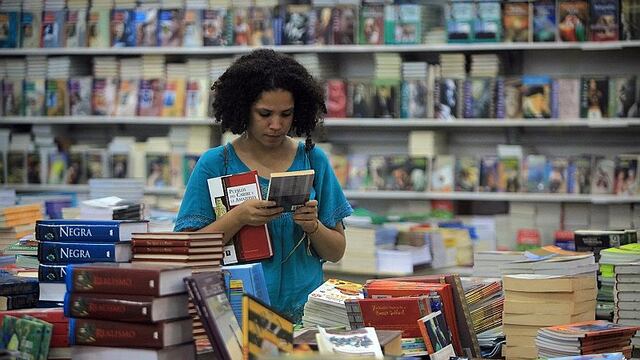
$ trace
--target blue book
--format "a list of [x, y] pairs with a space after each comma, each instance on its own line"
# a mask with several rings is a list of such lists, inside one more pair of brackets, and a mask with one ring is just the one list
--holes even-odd
[[56, 265], [40, 264], [38, 268], [38, 278], [39, 282], [44, 283], [64, 283], [66, 278], [67, 270], [66, 265]]
[[111, 45], [114, 47], [132, 47], [136, 46], [135, 18], [135, 14], [134, 10], [122, 9], [113, 9], [111, 13]]
[[38, 260], [43, 264], [61, 264], [83, 263], [106, 262], [129, 262], [131, 259], [131, 246], [130, 242], [105, 243], [96, 243], [92, 244], [84, 243], [41, 242], [38, 247]]
[[41, 43], [43, 48], [51, 48], [64, 47], [64, 27], [66, 15], [65, 10], [60, 10], [58, 11], [44, 11], [43, 16], [41, 34]]
[[19, 38], [20, 22], [20, 12], [0, 12], [0, 26], [2, 26], [4, 30], [4, 34], [0, 36], [0, 48], [14, 48], [18, 47]]
[[7, 296], [32, 293], [39, 291], [39, 285], [37, 279], [31, 278], [19, 277], [12, 274], [8, 272], [0, 270], [0, 296]]
[[148, 231], [148, 223], [144, 221], [95, 220], [58, 219], [56, 220], [40, 220], [36, 222], [36, 227], [35, 231], [36, 239], [40, 241], [73, 242], [109, 243], [121, 241], [131, 240], [132, 233], [143, 233]]
[[261, 263], [252, 263], [239, 265], [223, 266], [222, 270], [224, 274], [225, 286], [227, 290], [227, 296], [232, 307], [235, 316], [242, 325], [242, 298], [244, 293], [254, 296], [266, 304], [270, 306], [270, 301], [263, 270]]

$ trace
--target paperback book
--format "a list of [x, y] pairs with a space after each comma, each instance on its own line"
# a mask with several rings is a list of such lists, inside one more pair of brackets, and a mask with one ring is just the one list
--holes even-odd
[[233, 35], [233, 23], [230, 15], [225, 8], [219, 8], [217, 9], [204, 10], [203, 15], [203, 42], [204, 46], [222, 46], [229, 45]]
[[0, 48], [15, 48], [19, 46], [20, 40], [20, 33], [21, 27], [20, 12], [9, 11], [7, 12], [0, 12], [0, 25], [4, 31], [0, 35]]
[[250, 13], [249, 19], [250, 23], [250, 38], [249, 45], [254, 46], [259, 46], [274, 45], [274, 30], [272, 20], [272, 10], [267, 7], [253, 7], [249, 9]]
[[80, 47], [87, 47], [87, 14], [86, 10], [74, 10], [68, 9], [66, 14], [65, 33], [65, 47], [71, 48]]
[[92, 77], [74, 77], [69, 80], [69, 101], [70, 115], [74, 116], [85, 115], [91, 115], [91, 111], [92, 81]]
[[480, 42], [492, 42], [501, 41], [502, 35], [502, 14], [500, 2], [494, 1], [476, 2], [476, 8], [477, 17], [474, 22], [474, 31], [475, 41]]
[[588, 15], [589, 11], [589, 6], [587, 0], [559, 0], [558, 5], [558, 27], [559, 37], [561, 41], [570, 42], [582, 42], [587, 40]]
[[88, 43], [89, 47], [98, 48], [105, 48], [110, 46], [110, 9], [97, 8], [93, 8], [89, 10], [88, 21]]
[[334, 27], [333, 24], [333, 7], [329, 6], [324, 6], [320, 7], [313, 8], [313, 28], [314, 44], [319, 45], [329, 45], [333, 44], [334, 37], [333, 34]]
[[92, 115], [109, 116], [115, 115], [116, 111], [116, 106], [118, 102], [117, 94], [119, 86], [117, 78], [96, 78], [93, 80], [92, 103]]
[[42, 13], [37, 11], [30, 11], [24, 8], [21, 14], [21, 27], [20, 31], [21, 41], [21, 48], [40, 48], [40, 32], [42, 20]]
[[604, 76], [593, 76], [589, 77], [584, 77], [581, 79], [580, 110], [581, 118], [596, 119], [600, 119], [608, 116], [609, 92], [609, 86], [608, 77]]
[[46, 103], [47, 116], [64, 116], [69, 114], [69, 98], [67, 88], [68, 84], [66, 79], [47, 79], [46, 84], [45, 105]]
[[26, 183], [26, 153], [18, 151], [9, 151], [7, 154], [7, 184], [22, 184]]
[[113, 9], [111, 13], [111, 47], [129, 47], [136, 46], [135, 18], [135, 14], [134, 10], [122, 9]]
[[531, 34], [530, 29], [531, 5], [527, 2], [514, 2], [512, 3], [508, 2], [504, 4], [504, 42], [529, 42]]
[[357, 6], [341, 5], [333, 8], [332, 16], [333, 20], [333, 44], [344, 45], [357, 44], [358, 14]]
[[375, 45], [379, 45], [384, 44], [384, 6], [380, 5], [364, 5], [361, 7], [360, 18], [360, 24], [359, 22], [360, 29], [359, 42], [360, 44]]
[[589, 3], [590, 7], [589, 20], [589, 41], [615, 41], [619, 40], [619, 19], [620, 15], [619, 8], [619, 0], [591, 0]]
[[184, 47], [201, 47], [203, 44], [203, 36], [202, 29], [203, 31], [202, 20], [202, 10], [198, 9], [186, 9], [184, 13], [184, 18], [183, 43], [182, 41]]
[[65, 13], [62, 9], [58, 11], [44, 11], [43, 15], [41, 37], [41, 47], [46, 48], [50, 48], [63, 47], [65, 38], [64, 35]]
[[135, 10], [135, 18], [134, 25], [136, 36], [136, 42], [137, 46], [157, 46], [158, 42], [157, 41], [156, 31], [158, 27], [158, 9], [149, 8], [147, 9], [139, 9]]
[[275, 207], [282, 207], [284, 212], [293, 212], [297, 209], [304, 206], [310, 199], [315, 174], [314, 170], [302, 170], [277, 173], [272, 173], [271, 176], [267, 193], [267, 200], [272, 201], [276, 203]]
[[161, 9], [158, 13], [157, 42], [158, 46], [169, 47], [177, 47], [182, 46], [183, 32], [183, 11], [176, 9]]

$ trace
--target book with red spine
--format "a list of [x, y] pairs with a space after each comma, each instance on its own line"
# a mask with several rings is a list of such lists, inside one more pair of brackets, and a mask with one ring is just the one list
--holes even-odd
[[166, 347], [182, 344], [193, 341], [192, 328], [192, 319], [188, 319], [150, 324], [127, 323], [125, 327], [122, 322], [87, 319], [75, 319], [70, 319], [69, 326], [69, 341], [70, 345], [81, 345], [123, 347], [148, 348], [160, 349]]

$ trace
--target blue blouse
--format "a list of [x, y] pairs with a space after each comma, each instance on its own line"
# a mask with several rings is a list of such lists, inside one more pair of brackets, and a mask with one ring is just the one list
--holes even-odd
[[[294, 223], [292, 213], [284, 213], [267, 224], [272, 242], [274, 257], [262, 261], [271, 304], [277, 310], [292, 318], [296, 322], [300, 322], [308, 295], [323, 282], [322, 260], [313, 250], [301, 227]], [[200, 229], [215, 221], [216, 217], [213, 210], [207, 185], [207, 179], [224, 175], [245, 172], [250, 170], [240, 159], [231, 144], [210, 149], [201, 156], [189, 180], [177, 219], [174, 231], [182, 231]], [[327, 157], [321, 149], [315, 147], [306, 153], [304, 144], [300, 142], [294, 159], [288, 171], [293, 171], [314, 168], [315, 177], [310, 199], [318, 199], [318, 218], [327, 228], [334, 228], [344, 218], [350, 215], [353, 211], [343, 193]], [[258, 177], [263, 198], [266, 198], [269, 179]], [[225, 147], [227, 158], [225, 167]]]

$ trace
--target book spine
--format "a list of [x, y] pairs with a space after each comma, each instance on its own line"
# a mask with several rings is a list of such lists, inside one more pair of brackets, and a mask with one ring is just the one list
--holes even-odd
[[454, 298], [456, 321], [457, 329], [450, 329], [452, 333], [458, 332], [461, 345], [464, 353], [470, 353], [473, 357], [477, 357], [481, 356], [480, 348], [476, 334], [473, 325], [468, 305], [464, 293], [461, 281], [459, 276], [454, 274], [455, 275], [447, 275], [444, 281], [450, 285]]
[[119, 223], [107, 224], [93, 224], [89, 223], [67, 224], [45, 223], [37, 222], [35, 231], [36, 239], [42, 241], [71, 242], [81, 242], [85, 241], [92, 242], [113, 242], [120, 241], [120, 234]]
[[6, 301], [6, 307], [0, 310], [12, 310], [35, 307], [37, 305], [39, 297], [37, 292], [32, 293], [16, 295], [2, 296], [1, 295], [0, 299]]
[[53, 324], [60, 325], [60, 328], [65, 328], [64, 334], [67, 335], [66, 326], [68, 322], [68, 318], [64, 317], [62, 309], [58, 308], [49, 308], [47, 309], [31, 309], [27, 311], [8, 311], [0, 313], [0, 320], [2, 320], [2, 316], [8, 315], [9, 316], [20, 317], [24, 315], [29, 315], [33, 317]]
[[[215, 324], [216, 324], [207, 309], [205, 300], [201, 294], [193, 278], [190, 277], [183, 279], [190, 298], [194, 304], [198, 316], [201, 320], [204, 327], [210, 340], [217, 349], [226, 349], [226, 346], [222, 337]], [[227, 354], [222, 354], [221, 358], [226, 358]]]
[[65, 281], [67, 272], [66, 265], [56, 265], [40, 264], [38, 268], [38, 278], [39, 282], [46, 283], [64, 283]]
[[153, 239], [132, 239], [132, 245], [134, 249], [147, 247], [151, 248], [160, 247], [174, 247], [189, 248], [191, 242], [183, 240], [175, 240]]
[[189, 254], [189, 247], [166, 247], [154, 246], [152, 247], [133, 247], [132, 251], [134, 255], [135, 254]]
[[151, 297], [144, 301], [141, 299], [137, 301], [127, 300], [121, 300], [114, 296], [97, 295], [89, 293], [85, 294], [79, 293], [66, 293], [64, 304], [64, 313], [66, 317], [73, 318], [84, 318], [104, 320], [133, 322], [138, 323], [152, 323], [153, 302]]
[[116, 243], [106, 244], [67, 243], [61, 242], [41, 242], [38, 247], [38, 259], [41, 263], [57, 265], [77, 263], [110, 262], [116, 262]]
[[68, 292], [79, 293], [97, 293], [118, 294], [159, 296], [159, 271], [153, 271], [121, 269], [118, 272], [111, 268], [108, 272], [100, 268], [77, 268], [72, 265], [67, 268], [66, 287]]
[[0, 292], [0, 296], [8, 296], [24, 294], [35, 293], [39, 292], [39, 286], [37, 281], [33, 281], [15, 282], [7, 282], [0, 276]]
[[121, 322], [86, 319], [75, 319], [73, 318], [69, 320], [69, 345], [76, 345], [104, 346], [119, 347], [138, 347], [143, 346], [147, 348], [154, 348], [158, 349], [163, 348], [163, 323], [155, 324], [138, 324], [130, 323], [125, 326]]

